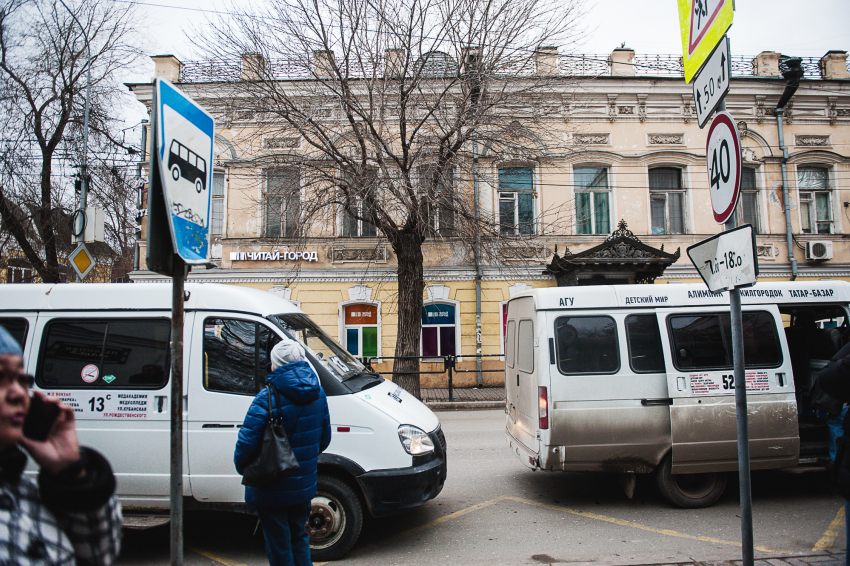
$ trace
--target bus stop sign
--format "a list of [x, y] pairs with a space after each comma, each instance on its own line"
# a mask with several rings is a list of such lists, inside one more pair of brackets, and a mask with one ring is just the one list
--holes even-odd
[[208, 262], [210, 234], [210, 194], [214, 124], [213, 117], [169, 82], [161, 78], [157, 78], [155, 87], [157, 104], [155, 150], [159, 159], [159, 170], [174, 250], [187, 264], [204, 264]]

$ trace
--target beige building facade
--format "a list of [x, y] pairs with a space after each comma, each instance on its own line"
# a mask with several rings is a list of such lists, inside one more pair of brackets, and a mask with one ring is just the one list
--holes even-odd
[[[567, 56], [547, 47], [538, 53], [536, 72], [552, 76], [554, 86], [544, 103], [556, 109], [536, 153], [498, 162], [480, 157], [480, 211], [507, 226], [529, 219], [535, 245], [516, 250], [516, 261], [501, 265], [481, 265], [481, 313], [476, 306], [477, 271], [468, 253], [447, 238], [426, 242], [422, 356], [458, 355], [458, 369], [475, 369], [477, 318], [480, 313], [483, 369], [501, 368], [504, 303], [528, 287], [556, 286], [556, 276], [546, 268], [556, 256], [566, 259], [607, 242], [616, 231], [665, 253], [681, 252], [655, 281], [656, 285], [700, 280], [684, 249], [722, 230], [713, 219], [706, 162], [706, 131], [697, 124], [692, 87], [683, 81], [679, 57], [643, 56], [623, 47], [603, 56]], [[213, 114], [217, 125], [211, 222], [214, 269], [192, 271], [189, 279], [246, 286], [266, 290], [295, 302], [353, 354], [374, 359], [373, 367], [386, 370], [395, 347], [397, 286], [393, 250], [370, 226], [351, 223], [334, 211], [323, 226], [299, 241], [286, 237], [298, 219], [299, 202], [273, 202], [275, 158], [304, 150], [304, 141], [296, 137], [262, 137], [248, 134], [263, 125], [257, 115], [242, 111], [229, 86], [227, 72], [250, 78], [252, 55], [225, 72], [198, 62], [184, 64], [170, 56], [157, 56], [156, 75], [166, 77]], [[804, 79], [785, 108], [782, 125], [787, 157], [781, 148], [775, 107], [787, 88], [782, 55], [766, 51], [754, 59], [735, 58], [726, 108], [738, 124], [744, 168], [738, 218], [754, 226], [762, 280], [787, 280], [793, 277], [787, 241], [782, 169], [786, 169], [792, 244], [798, 279], [850, 278], [850, 78], [845, 51], [831, 51], [819, 59], [803, 59]], [[456, 373], [455, 386], [501, 385], [503, 373]], [[621, 274], [607, 277], [603, 271], [576, 275], [573, 283], [635, 282], [635, 277]], [[134, 281], [166, 281], [163, 277], [144, 269], [145, 243], [141, 240], [141, 269], [132, 275]], [[134, 84], [129, 88], [150, 108], [151, 84]], [[422, 387], [445, 387], [444, 373], [422, 376]], [[624, 246], [611, 253], [634, 257], [634, 247]]]

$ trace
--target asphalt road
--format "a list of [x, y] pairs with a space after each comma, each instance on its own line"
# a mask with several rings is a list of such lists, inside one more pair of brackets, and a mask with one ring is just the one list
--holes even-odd
[[[367, 521], [357, 546], [339, 563], [347, 566], [403, 564], [407, 566], [581, 563], [606, 564], [648, 564], [741, 559], [738, 481], [730, 481], [723, 499], [710, 509], [683, 510], [672, 507], [656, 493], [649, 478], [640, 478], [633, 499], [626, 498], [616, 475], [530, 472], [508, 449], [504, 433], [503, 411], [459, 411], [439, 413], [448, 443], [448, 479], [441, 495], [418, 510], [401, 516]], [[842, 502], [824, 473], [793, 474], [781, 472], [753, 472], [754, 530], [756, 558], [806, 556], [822, 550], [840, 552], [845, 548]], [[254, 533], [256, 521], [248, 517], [221, 513], [188, 513], [185, 522], [186, 565], [222, 564], [228, 566], [267, 564], [260, 532]], [[168, 565], [169, 533], [167, 526], [146, 531], [126, 533], [120, 565]]]

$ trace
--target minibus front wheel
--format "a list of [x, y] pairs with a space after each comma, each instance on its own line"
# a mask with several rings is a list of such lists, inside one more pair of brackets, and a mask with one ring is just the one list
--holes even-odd
[[363, 518], [362, 505], [358, 496], [348, 484], [339, 478], [331, 476], [319, 475], [317, 483], [317, 495], [312, 501], [311, 512], [307, 522], [307, 530], [310, 535], [311, 558], [315, 561], [327, 561], [339, 559], [350, 550], [358, 538], [362, 528]]
[[655, 472], [656, 483], [661, 494], [670, 502], [682, 508], [703, 508], [711, 506], [723, 495], [727, 482], [727, 474], [723, 472], [716, 472], [689, 474], [672, 474], [672, 455], [668, 454]]

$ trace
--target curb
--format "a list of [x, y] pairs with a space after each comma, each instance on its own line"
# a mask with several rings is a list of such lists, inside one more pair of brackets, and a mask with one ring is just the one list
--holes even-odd
[[505, 401], [456, 401], [452, 402], [448, 401], [430, 401], [425, 403], [431, 410], [436, 411], [461, 410], [479, 410], [504, 409]]

